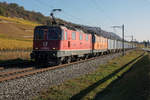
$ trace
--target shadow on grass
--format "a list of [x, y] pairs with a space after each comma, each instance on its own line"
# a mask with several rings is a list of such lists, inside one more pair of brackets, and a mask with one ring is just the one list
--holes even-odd
[[[107, 86], [107, 88], [106, 88], [102, 91], [96, 94], [95, 98], [92, 100], [100, 100], [107, 95], [107, 99], [109, 98], [113, 99], [112, 97], [116, 96], [118, 96], [116, 97], [120, 99], [114, 99], [116, 100], [149, 100], [148, 98], [149, 92], [145, 92], [145, 90], [148, 91], [150, 90], [148, 86], [149, 86], [149, 78], [148, 74], [150, 70], [148, 66], [143, 72], [141, 69], [137, 69], [142, 67], [145, 65], [147, 65], [147, 62], [150, 63], [148, 56], [149, 55], [147, 55], [143, 57], [134, 64], [132, 66], [129, 70], [122, 75], [123, 78], [129, 71], [132, 71], [132, 73], [130, 77], [129, 76], [127, 77], [126, 78], [122, 83], [122, 84], [120, 82], [118, 83], [119, 80], [120, 80], [122, 79], [117, 79]], [[128, 93], [125, 94], [122, 94], [122, 96], [119, 89], [124, 90]], [[137, 70], [140, 71], [139, 75], [137, 75]], [[115, 91], [113, 92], [112, 88], [115, 87]], [[116, 93], [116, 89], [117, 87], [118, 91]], [[125, 84], [121, 87], [120, 85], [122, 85], [123, 84]], [[107, 94], [110, 93], [111, 95], [111, 96]], [[138, 78], [136, 81], [136, 77]], [[135, 68], [134, 69], [134, 70], [131, 69]], [[136, 76], [133, 76], [134, 75]], [[129, 80], [126, 80], [127, 79]], [[140, 81], [137, 81], [138, 80]], [[126, 89], [128, 90], [125, 90]]]
[[29, 67], [33, 66], [33, 62], [29, 60], [25, 60], [18, 58], [17, 59], [7, 60], [0, 60], [0, 67], [4, 67], [5, 69], [8, 68], [22, 68]]
[[70, 100], [80, 100], [84, 97], [90, 92], [103, 83], [111, 78], [116, 74], [122, 70], [130, 64], [132, 63], [142, 56], [143, 56], [143, 54], [138, 57], [134, 59], [120, 68], [112, 73], [101, 80], [100, 80], [97, 82], [93, 84], [87, 88], [81, 91], [77, 94], [71, 97]]

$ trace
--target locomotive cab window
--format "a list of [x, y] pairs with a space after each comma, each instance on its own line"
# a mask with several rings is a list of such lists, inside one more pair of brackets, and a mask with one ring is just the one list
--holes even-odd
[[83, 38], [83, 37], [82, 33], [80, 33], [79, 38], [81, 41]]
[[63, 37], [63, 32], [61, 32], [61, 30], [57, 28], [49, 28], [48, 33], [48, 40], [61, 40]]
[[76, 40], [76, 33], [74, 32], [72, 32], [72, 40]]
[[86, 41], [88, 41], [88, 34], [86, 34]]
[[65, 31], [65, 37], [64, 35], [66, 41], [67, 39], [67, 31]]
[[43, 40], [44, 38], [44, 30], [42, 29], [35, 29], [34, 34], [34, 39], [37, 40]]

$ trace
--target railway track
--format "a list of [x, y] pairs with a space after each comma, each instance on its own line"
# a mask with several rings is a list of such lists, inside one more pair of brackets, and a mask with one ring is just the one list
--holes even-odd
[[[84, 60], [74, 62], [67, 64], [66, 64], [55, 66], [44, 68], [36, 69], [32, 67], [28, 68], [20, 69], [15, 71], [5, 72], [1, 72], [0, 75], [0, 82], [11, 80], [27, 76], [34, 75], [35, 74], [44, 72], [56, 69], [70, 66], [76, 64], [84, 63], [89, 61], [92, 60], [99, 58], [103, 58], [108, 55], [104, 55], [102, 56], [91, 58]], [[111, 53], [110, 56], [112, 55]]]
[[[28, 76], [39, 73], [46, 72], [47, 71], [56, 69], [70, 66], [71, 65], [82, 63], [87, 62], [91, 60], [93, 60], [98, 58], [100, 57], [96, 57], [88, 59], [75, 62], [74, 62], [67, 64], [60, 65], [51, 67], [37, 69], [33, 68], [33, 67], [21, 69], [13, 71], [5, 72], [1, 72], [0, 75], [0, 82], [2, 82], [15, 79], [23, 77]], [[102, 58], [106, 56], [100, 56]]]
[[11, 75], [20, 73], [30, 71], [34, 69], [35, 68], [31, 67], [29, 68], [17, 69], [12, 71], [4, 72], [0, 72], [0, 78], [3, 77], [5, 77]]

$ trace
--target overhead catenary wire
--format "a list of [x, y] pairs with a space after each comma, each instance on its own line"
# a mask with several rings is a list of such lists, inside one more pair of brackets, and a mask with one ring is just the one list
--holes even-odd
[[[109, 18], [111, 17], [107, 15], [102, 7], [98, 5], [99, 3], [95, 0], [91, 0], [89, 1], [93, 4], [93, 8], [95, 8], [98, 12], [103, 13], [103, 14], [106, 18], [108, 23], [113, 24], [113, 22], [111, 18]], [[99, 1], [100, 3], [100, 0]], [[105, 22], [106, 24], [106, 21]]]
[[[32, 4], [35, 6], [37, 6], [36, 9], [38, 7], [39, 12], [41, 12], [41, 13], [45, 11], [46, 10], [48, 9], [46, 8], [45, 7], [45, 6], [38, 2], [40, 0], [36, 1], [38, 0], [33, 0]], [[39, 9], [43, 6], [44, 6], [43, 9]]]
[[50, 3], [45, 3], [44, 0], [43, 1], [39, 0], [33, 0], [36, 1], [41, 4], [45, 6], [43, 7], [51, 7], [49, 8], [54, 9], [54, 6], [50, 5]]
[[[68, 18], [65, 20], [70, 19], [70, 22], [72, 20], [76, 20], [76, 22], [79, 22], [81, 24], [80, 22], [81, 20], [85, 22], [83, 23], [91, 23], [93, 22], [86, 21], [83, 19], [75, 16], [69, 13], [62, 9], [62, 11], [61, 15], [62, 15], [66, 18]], [[45, 10], [49, 9], [49, 11], [50, 11], [55, 8], [55, 7], [49, 4], [44, 2], [45, 1], [38, 0], [34, 0], [37, 4], [41, 6], [42, 4], [42, 6]], [[37, 6], [40, 8], [42, 7]], [[48, 9], [48, 7], [49, 7], [49, 8]], [[49, 12], [48, 11], [48, 13], [49, 13]]]
[[[79, 22], [82, 20], [84, 23], [91, 23], [93, 22], [86, 21], [83, 19], [75, 16], [65, 11], [63, 11], [64, 15], [68, 17], [72, 18]], [[81, 24], [81, 23], [80, 22], [80, 24]]]
[[[51, 5], [49, 4], [48, 4], [43, 1], [39, 0], [32, 0], [36, 3], [36, 7], [38, 4], [38, 7], [41, 12], [42, 13], [45, 15], [47, 14], [48, 16], [50, 13], [51, 12], [46, 13], [46, 11], [53, 11], [51, 10], [55, 8]], [[41, 8], [43, 9], [40, 9]], [[45, 13], [43, 13], [43, 12], [44, 12]]]

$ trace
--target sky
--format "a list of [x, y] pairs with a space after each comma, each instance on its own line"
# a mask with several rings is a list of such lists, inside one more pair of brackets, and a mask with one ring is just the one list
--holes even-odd
[[78, 24], [87, 25], [96, 27], [100, 27], [105, 30], [107, 31], [114, 32], [120, 36], [121, 36], [121, 29], [113, 29], [112, 26], [119, 26], [123, 24], [125, 25], [125, 35], [126, 40], [131, 40], [131, 35], [133, 35], [135, 40], [141, 41], [146, 40], [150, 40], [150, 0], [0, 0], [0, 2], [16, 3], [21, 6], [22, 6], [27, 10], [33, 11], [40, 12], [46, 16], [49, 16], [52, 9], [57, 8], [62, 9], [62, 11], [60, 12], [56, 12], [55, 15], [56, 17]]

